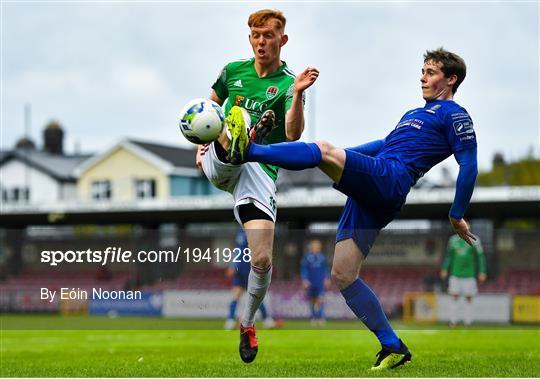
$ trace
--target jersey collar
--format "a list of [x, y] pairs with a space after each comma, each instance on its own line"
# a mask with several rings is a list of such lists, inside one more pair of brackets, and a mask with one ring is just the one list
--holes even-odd
[[285, 61], [281, 60], [282, 65], [275, 71], [271, 73], [264, 77], [259, 77], [257, 71], [256, 71], [254, 66], [255, 60], [254, 56], [252, 59], [251, 57], [251, 64], [254, 74], [260, 79], [264, 79], [271, 78], [275, 76], [279, 76], [287, 67], [287, 63]]

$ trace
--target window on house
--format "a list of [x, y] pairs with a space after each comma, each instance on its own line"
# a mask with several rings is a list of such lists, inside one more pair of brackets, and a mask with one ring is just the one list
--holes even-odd
[[92, 182], [91, 187], [91, 196], [93, 200], [102, 200], [111, 199], [111, 193], [112, 195], [111, 186], [111, 182], [108, 180], [102, 180], [100, 181], [96, 181]]
[[29, 188], [23, 188], [22, 190], [21, 188], [22, 198], [24, 202], [28, 202], [30, 198], [30, 195]]
[[156, 198], [156, 183], [155, 179], [140, 179], [135, 181], [135, 190], [137, 199], [141, 199]]
[[2, 201], [6, 203], [16, 204], [27, 203], [30, 198], [30, 192], [28, 187], [14, 187], [10, 188], [2, 188]]

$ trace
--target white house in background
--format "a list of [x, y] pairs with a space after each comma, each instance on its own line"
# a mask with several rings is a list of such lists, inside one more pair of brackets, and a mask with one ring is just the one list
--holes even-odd
[[0, 152], [0, 181], [1, 203], [5, 205], [27, 205], [51, 203], [62, 201], [68, 201], [77, 199], [76, 178], [73, 174], [75, 167], [90, 157], [90, 155], [67, 155], [63, 153], [63, 132], [59, 124], [51, 122], [43, 132], [44, 142], [43, 150], [38, 150], [33, 142], [26, 138], [21, 139], [13, 150]]

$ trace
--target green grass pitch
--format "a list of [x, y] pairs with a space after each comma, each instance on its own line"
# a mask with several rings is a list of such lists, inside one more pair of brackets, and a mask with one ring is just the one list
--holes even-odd
[[242, 363], [238, 355], [238, 332], [220, 330], [223, 321], [190, 321], [120, 317], [115, 319], [78, 317], [1, 315], [0, 377], [313, 377], [537, 377], [540, 372], [540, 332], [537, 327], [495, 326], [449, 329], [443, 326], [427, 326], [396, 324], [400, 336], [409, 346], [413, 354], [413, 361], [404, 368], [376, 373], [369, 371], [379, 347], [377, 339], [358, 322], [330, 322], [324, 329], [311, 329], [308, 323], [300, 321], [288, 321], [282, 330], [259, 330], [260, 349], [256, 361], [249, 365]]

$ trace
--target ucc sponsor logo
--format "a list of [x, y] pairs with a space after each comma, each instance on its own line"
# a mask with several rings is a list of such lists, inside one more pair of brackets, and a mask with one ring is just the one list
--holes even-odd
[[264, 112], [265, 108], [266, 108], [266, 104], [240, 95], [236, 95], [234, 104], [243, 108], [249, 111], [254, 111], [260, 113]]

